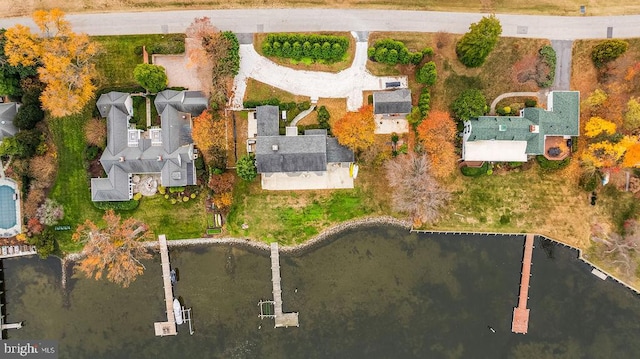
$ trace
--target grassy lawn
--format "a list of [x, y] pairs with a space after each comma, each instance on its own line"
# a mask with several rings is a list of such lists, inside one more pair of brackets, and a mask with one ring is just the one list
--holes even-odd
[[312, 112], [302, 119], [297, 125], [306, 125], [317, 124], [317, 109], [324, 105], [329, 112], [330, 116], [329, 122], [331, 124], [340, 119], [345, 115], [347, 111], [346, 102], [345, 98], [337, 99], [339, 98], [319, 98], [316, 106], [316, 110]]
[[295, 102], [297, 103], [306, 101], [310, 101], [310, 97], [306, 96], [295, 95], [284, 90], [274, 87], [251, 78], [247, 79], [247, 89], [245, 93], [244, 101], [258, 101], [276, 98], [280, 100], [280, 102]]
[[156, 195], [151, 197], [143, 197], [138, 208], [134, 211], [130, 213], [123, 213], [123, 217], [129, 215], [148, 224], [151, 230], [157, 235], [162, 234], [166, 234], [168, 239], [202, 238], [206, 228], [205, 203], [205, 194], [200, 194], [196, 199], [192, 199], [188, 202], [173, 204], [160, 195]]
[[136, 65], [143, 62], [143, 56], [136, 54], [136, 48], [146, 45], [148, 49], [150, 45], [161, 47], [163, 53], [180, 53], [184, 52], [184, 34], [169, 34], [167, 35], [134, 35], [112, 36], [97, 36], [92, 38], [102, 46], [103, 50], [102, 54], [97, 59], [97, 67], [101, 74], [100, 87], [109, 86], [129, 86], [136, 85], [133, 75], [133, 71]]
[[0, 2], [0, 12], [6, 16], [21, 16], [30, 15], [33, 11], [44, 8], [60, 8], [66, 12], [92, 12], [158, 10], [183, 9], [188, 8], [194, 10], [198, 9], [227, 8], [261, 8], [270, 7], [285, 8], [289, 7], [298, 8], [365, 8], [388, 9], [401, 9], [468, 12], [545, 14], [562, 15], [579, 15], [579, 6], [587, 4], [587, 15], [636, 14], [640, 12], [640, 6], [636, 0], [615, 0], [586, 2], [582, 0], [536, 1], [519, 0], [503, 1], [483, 1], [471, 2], [463, 0], [397, 0], [391, 1], [365, 0], [283, 0], [271, 4], [262, 0], [231, 0], [222, 2], [207, 0], [157, 0], [153, 1], [143, 0], [89, 2], [85, 0], [41, 0], [37, 2], [23, 2], [18, 6], [9, 1]]
[[[241, 182], [236, 188], [234, 195], [234, 204], [228, 218], [227, 227], [231, 235], [263, 241], [270, 242], [276, 241], [283, 244], [291, 244], [304, 242], [328, 227], [350, 219], [371, 215], [380, 215], [389, 213], [388, 206], [385, 200], [385, 196], [378, 196], [372, 176], [358, 176], [356, 188], [351, 190], [317, 191], [264, 191], [260, 189], [260, 182], [258, 178], [252, 183]], [[240, 227], [245, 223], [249, 225], [248, 229], [244, 230]], [[361, 175], [366, 171], [362, 170]]]
[[[514, 91], [537, 91], [538, 87], [528, 83], [524, 84], [515, 81], [511, 70], [517, 62], [528, 56], [536, 56], [539, 48], [550, 43], [546, 40], [536, 39], [500, 38], [496, 47], [488, 57], [484, 65], [479, 68], [471, 69], [467, 68], [458, 61], [455, 52], [455, 44], [460, 35], [441, 33], [409, 33], [375, 32], [370, 35], [369, 40], [370, 45], [383, 38], [391, 38], [403, 42], [412, 51], [417, 51], [427, 47], [433, 47], [435, 54], [432, 59], [436, 64], [438, 77], [437, 82], [431, 89], [431, 109], [448, 110], [451, 103], [462, 91], [468, 88], [480, 88], [486, 97], [489, 105], [495, 97], [503, 93]], [[409, 86], [416, 101], [422, 86], [415, 81], [415, 67], [410, 65], [400, 65], [394, 66], [368, 61], [367, 67], [371, 73], [381, 76], [388, 76], [404, 74], [409, 76]]]
[[[288, 67], [299, 70], [330, 72], [336, 73], [350, 67], [353, 61], [355, 54], [356, 42], [352, 35], [348, 32], [317, 32], [313, 34], [324, 35], [346, 36], [349, 40], [349, 47], [344, 59], [338, 62], [325, 64], [326, 63], [306, 63], [303, 61], [296, 61], [292, 59], [275, 57], [269, 57], [269, 59], [279, 65]], [[262, 49], [262, 43], [268, 34], [264, 33], [259, 33], [254, 35], [254, 47], [257, 53], [264, 56]]]
[[[83, 128], [85, 122], [91, 115], [90, 109], [77, 115], [53, 119], [48, 119], [48, 124], [57, 148], [58, 168], [58, 175], [50, 196], [64, 206], [65, 213], [64, 224], [69, 224], [75, 231], [75, 226], [87, 219], [96, 220], [100, 218], [101, 214], [91, 203], [89, 181], [83, 153], [86, 146]], [[57, 238], [62, 251], [75, 251], [81, 247], [71, 241], [72, 230], [66, 232], [58, 232]]]

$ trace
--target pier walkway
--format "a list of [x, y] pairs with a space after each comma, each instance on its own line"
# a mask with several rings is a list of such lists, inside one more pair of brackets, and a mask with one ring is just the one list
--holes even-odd
[[530, 310], [527, 307], [529, 284], [531, 273], [532, 257], [534, 245], [534, 234], [527, 234], [526, 236], [521, 277], [520, 289], [518, 306], [514, 309], [512, 327], [512, 332], [516, 333], [525, 334], [528, 332], [528, 327]]
[[272, 279], [273, 287], [274, 311], [275, 327], [287, 327], [294, 326], [299, 327], [298, 317], [298, 313], [283, 313], [282, 306], [282, 299], [281, 282], [279, 258], [278, 243], [271, 243], [270, 249], [271, 253], [271, 259]]
[[164, 235], [159, 235], [159, 240], [161, 259], [162, 273], [165, 296], [167, 320], [166, 322], [154, 322], [155, 334], [157, 336], [177, 335], [177, 331], [173, 307], [173, 301], [174, 299], [170, 273], [170, 266], [167, 243], [166, 236]]

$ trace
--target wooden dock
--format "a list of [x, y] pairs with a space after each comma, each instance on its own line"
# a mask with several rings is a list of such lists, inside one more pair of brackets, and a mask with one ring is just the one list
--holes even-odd
[[298, 317], [298, 313], [283, 313], [282, 306], [282, 299], [281, 282], [279, 258], [278, 243], [271, 243], [270, 249], [271, 251], [271, 258], [272, 280], [273, 287], [274, 309], [275, 328], [294, 326], [299, 327]]
[[166, 236], [164, 235], [159, 235], [159, 241], [161, 258], [162, 274], [165, 297], [167, 320], [166, 322], [154, 322], [155, 334], [157, 336], [162, 336], [177, 335], [177, 330], [173, 308], [173, 301], [174, 299], [170, 273], [170, 266], [167, 243]]
[[531, 274], [532, 257], [534, 245], [534, 234], [527, 234], [526, 236], [521, 277], [519, 299], [518, 306], [514, 308], [512, 326], [512, 332], [521, 334], [525, 334], [528, 332], [528, 328], [530, 309], [527, 308], [529, 285]]

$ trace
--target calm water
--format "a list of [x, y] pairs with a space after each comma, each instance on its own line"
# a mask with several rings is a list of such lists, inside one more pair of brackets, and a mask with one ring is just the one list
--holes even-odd
[[560, 247], [544, 248], [538, 240], [534, 253], [529, 306], [532, 310], [528, 335], [517, 335], [510, 332], [512, 312], [517, 302], [524, 237], [429, 236], [412, 234], [398, 228], [378, 226], [344, 232], [335, 241], [299, 257], [281, 256], [284, 310], [300, 312], [300, 328], [274, 329], [272, 320], [258, 318], [257, 300], [271, 298], [270, 261], [267, 254], [220, 246], [170, 250], [172, 264], [179, 269], [180, 277], [176, 292], [193, 311], [196, 333], [191, 337], [184, 326], [177, 337], [155, 338], [152, 323], [165, 319], [159, 255], [147, 263], [147, 272], [126, 290], [106, 282], [79, 278], [71, 280], [65, 292], [60, 287], [60, 266], [58, 260], [14, 259], [4, 260], [8, 321], [26, 321], [22, 329], [9, 331], [10, 338], [58, 339], [62, 358], [636, 358], [640, 357], [640, 298], [614, 282], [601, 280], [589, 273], [590, 268], [575, 259], [576, 252]]

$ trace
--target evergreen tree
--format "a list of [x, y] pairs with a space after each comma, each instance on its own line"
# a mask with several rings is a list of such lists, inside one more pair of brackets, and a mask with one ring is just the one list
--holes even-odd
[[502, 28], [498, 19], [493, 15], [481, 19], [478, 23], [474, 23], [470, 25], [470, 31], [465, 34], [456, 44], [456, 53], [460, 61], [467, 67], [478, 67], [482, 65], [491, 51], [493, 50], [502, 32]]

